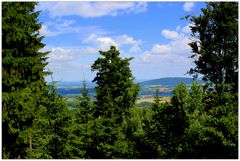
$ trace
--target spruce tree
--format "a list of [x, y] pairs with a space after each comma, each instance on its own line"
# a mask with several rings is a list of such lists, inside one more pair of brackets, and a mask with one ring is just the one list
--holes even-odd
[[238, 2], [207, 2], [207, 7], [202, 9], [202, 13], [198, 16], [186, 16], [190, 21], [193, 25], [190, 27], [192, 32], [193, 41], [189, 44], [192, 49], [192, 57], [196, 66], [190, 70], [189, 74], [194, 74], [196, 75], [201, 74], [203, 78], [210, 86], [223, 83], [231, 85], [227, 88], [234, 92], [236, 92], [238, 88]]
[[41, 114], [47, 109], [41, 105], [44, 97], [48, 95], [47, 87], [44, 80], [44, 76], [49, 72], [44, 72], [44, 68], [47, 64], [46, 59], [47, 52], [39, 52], [45, 45], [41, 42], [43, 38], [38, 34], [41, 26], [37, 18], [40, 12], [35, 12], [34, 9], [36, 2], [3, 2], [2, 5], [2, 91], [3, 95], [2, 98], [3, 112], [2, 116], [3, 134], [3, 158], [25, 158], [27, 151], [32, 149], [32, 142], [34, 133], [34, 129], [41, 121]]
[[[186, 131], [186, 137], [188, 135], [187, 150], [184, 156], [190, 158], [238, 158], [238, 140], [237, 142], [238, 134], [238, 82], [238, 2], [208, 2], [206, 8], [202, 8], [202, 13], [198, 16], [186, 16], [194, 24], [191, 28], [193, 40], [190, 44], [193, 53], [191, 57], [193, 58], [196, 65], [196, 67], [190, 70], [190, 74], [202, 75], [208, 86], [207, 87], [203, 94], [201, 88], [195, 86], [192, 90], [191, 98], [190, 102], [192, 106], [189, 111], [189, 119], [190, 125]], [[195, 102], [195, 106], [192, 102], [197, 99], [199, 100]], [[198, 138], [193, 140], [192, 138]]]
[[121, 121], [123, 115], [128, 113], [129, 108], [133, 106], [135, 102], [138, 92], [138, 85], [133, 83], [134, 78], [131, 73], [129, 66], [129, 62], [133, 58], [128, 58], [122, 59], [120, 56], [120, 52], [113, 46], [111, 46], [110, 50], [105, 52], [101, 51], [100, 53], [103, 57], [97, 59], [92, 66], [92, 71], [97, 71], [96, 76], [93, 81], [98, 85], [96, 88], [97, 98], [96, 105], [97, 107], [95, 115], [96, 117], [100, 116], [109, 118], [113, 115], [118, 116]]
[[97, 99], [95, 105], [94, 113], [96, 129], [97, 131], [97, 135], [94, 139], [95, 146], [94, 152], [95, 150], [94, 158], [126, 158], [129, 151], [125, 150], [131, 147], [130, 146], [127, 141], [126, 135], [125, 135], [128, 128], [122, 128], [123, 122], [129, 119], [129, 109], [134, 106], [135, 102], [138, 92], [138, 85], [133, 82], [134, 78], [131, 73], [129, 66], [129, 61], [133, 58], [126, 58], [122, 59], [120, 56], [120, 52], [113, 46], [111, 46], [109, 51], [100, 51], [101, 57], [96, 60], [92, 66], [92, 71], [97, 71], [96, 77], [93, 81], [99, 86], [96, 87]]

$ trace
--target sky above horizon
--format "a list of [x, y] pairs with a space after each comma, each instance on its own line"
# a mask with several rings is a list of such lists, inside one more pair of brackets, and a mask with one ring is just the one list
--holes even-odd
[[[138, 80], [147, 80], [165, 77], [187, 77], [186, 73], [190, 68], [194, 66], [192, 59], [188, 58], [191, 54], [191, 48], [187, 45], [191, 41], [189, 25], [191, 26], [190, 22], [180, 19], [189, 14], [198, 16], [201, 12], [201, 8], [205, 8], [205, 3], [201, 2], [40, 2], [35, 10], [41, 10], [39, 20], [42, 24], [41, 35], [45, 36], [42, 42], [46, 44], [44, 51], [51, 51], [48, 55], [48, 69], [53, 72], [53, 76], [54, 80], [63, 81], [77, 81], [85, 79], [90, 82], [95, 76], [97, 72], [91, 72], [91, 66], [100, 55], [99, 50], [108, 51], [111, 45], [115, 45], [120, 52], [120, 57], [134, 57], [130, 64], [133, 76]], [[51, 81], [50, 76], [45, 79]]]

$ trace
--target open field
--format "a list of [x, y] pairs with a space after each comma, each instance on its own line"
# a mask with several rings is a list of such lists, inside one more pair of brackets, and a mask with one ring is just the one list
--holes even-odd
[[152, 90], [159, 90], [161, 92], [167, 92], [172, 91], [168, 88], [164, 87], [151, 87]]
[[[153, 97], [149, 98], [142, 98], [137, 100], [137, 104], [145, 102], [153, 103], [155, 98]], [[171, 97], [161, 97], [160, 100], [162, 102], [170, 102], [171, 101]]]

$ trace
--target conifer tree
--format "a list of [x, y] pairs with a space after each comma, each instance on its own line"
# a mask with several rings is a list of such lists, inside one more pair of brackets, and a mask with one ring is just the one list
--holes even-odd
[[2, 120], [3, 130], [3, 158], [25, 158], [27, 151], [33, 149], [32, 144], [34, 129], [41, 121], [41, 115], [46, 109], [41, 105], [44, 97], [48, 95], [47, 87], [44, 80], [44, 76], [49, 72], [44, 72], [44, 68], [47, 64], [46, 59], [47, 52], [39, 52], [45, 45], [41, 42], [43, 38], [38, 34], [41, 26], [37, 18], [40, 12], [35, 12], [34, 9], [37, 2], [3, 2], [2, 5], [2, 89], [3, 97], [2, 95], [3, 115]]
[[123, 121], [128, 119], [130, 114], [129, 109], [134, 106], [138, 91], [139, 86], [133, 83], [134, 78], [131, 73], [129, 66], [129, 61], [133, 58], [128, 58], [122, 59], [120, 56], [120, 52], [113, 46], [111, 46], [109, 51], [104, 52], [100, 50], [101, 57], [96, 60], [92, 66], [92, 71], [97, 71], [97, 75], [93, 81], [97, 83], [98, 86], [96, 88], [97, 98], [95, 107], [94, 111], [95, 123], [93, 124], [97, 125], [98, 132], [94, 140], [95, 153], [94, 158], [123, 158], [127, 156], [128, 150], [127, 150], [130, 146], [127, 141], [126, 137], [124, 134], [126, 129], [121, 128]]
[[90, 98], [88, 95], [88, 91], [86, 82], [84, 79], [83, 83], [83, 87], [80, 91], [81, 96], [78, 96], [77, 99], [78, 99], [76, 107], [77, 108], [76, 112], [74, 116], [73, 122], [71, 126], [71, 130], [70, 137], [68, 141], [70, 146], [69, 153], [70, 158], [82, 158], [87, 159], [91, 158], [92, 154], [89, 154], [92, 149], [92, 141], [91, 141], [94, 136], [93, 124], [91, 123], [94, 121], [92, 112], [93, 106], [90, 102]]
[[100, 53], [104, 58], [98, 58], [92, 66], [92, 71], [98, 71], [96, 76], [93, 82], [96, 82], [98, 86], [96, 88], [97, 97], [96, 106], [97, 106], [96, 113], [96, 117], [101, 116], [109, 118], [113, 115], [118, 116], [121, 121], [121, 116], [128, 113], [128, 109], [134, 105], [138, 92], [138, 85], [133, 83], [134, 78], [131, 73], [129, 66], [129, 62], [133, 58], [128, 58], [122, 59], [120, 56], [120, 52], [113, 46], [111, 46], [110, 50], [106, 52], [100, 51]]
[[[237, 139], [238, 135], [238, 110], [237, 106], [238, 102], [238, 25], [238, 2], [208, 2], [206, 8], [202, 8], [202, 14], [198, 16], [186, 16], [194, 24], [191, 28], [193, 40], [189, 45], [191, 46], [193, 54], [191, 57], [195, 60], [196, 67], [190, 70], [190, 74], [201, 74], [208, 85], [203, 96], [202, 89], [195, 85], [193, 87], [190, 102], [192, 106], [189, 111], [189, 119], [190, 125], [186, 131], [186, 137], [188, 135], [187, 150], [184, 154], [185, 157], [192, 158], [238, 158], [238, 143]], [[195, 100], [195, 104], [191, 103]], [[194, 140], [191, 138], [199, 138]]]
[[82, 96], [78, 97], [79, 103], [76, 116], [76, 119], [78, 123], [87, 123], [89, 119], [93, 119], [91, 118], [92, 112], [92, 108], [90, 104], [90, 97], [88, 95], [88, 91], [86, 82], [84, 79], [83, 83], [83, 87], [80, 91], [81, 95]]
[[207, 7], [202, 9], [202, 14], [198, 16], [186, 16], [186, 18], [191, 20], [190, 21], [194, 25], [190, 27], [192, 32], [193, 41], [189, 44], [192, 49], [192, 54], [191, 58], [194, 58], [194, 62], [196, 65], [196, 67], [190, 70], [190, 74], [199, 74], [203, 75], [203, 79], [210, 85], [222, 84], [222, 83], [231, 85], [227, 88], [234, 92], [236, 92], [238, 88], [238, 2], [207, 2]]

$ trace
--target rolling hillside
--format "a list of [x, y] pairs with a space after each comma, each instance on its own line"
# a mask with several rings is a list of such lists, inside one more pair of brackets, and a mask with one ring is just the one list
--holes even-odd
[[[172, 89], [176, 86], [181, 82], [183, 82], [186, 84], [190, 84], [194, 81], [193, 80], [192, 78], [180, 77], [172, 77], [170, 78], [163, 78], [145, 81], [139, 83], [139, 84], [141, 88], [139, 92], [139, 97], [149, 97], [153, 95], [155, 95], [156, 89], [159, 89], [161, 97], [162, 96], [167, 96], [172, 95]], [[78, 81], [80, 82], [59, 82], [57, 85], [57, 92], [61, 95], [65, 96], [70, 94], [78, 95], [80, 94], [80, 90], [82, 87], [82, 82]], [[90, 82], [87, 82], [88, 90], [89, 88], [89, 93], [90, 95], [94, 95], [96, 94], [94, 88], [95, 87], [94, 83]]]
[[171, 88], [176, 86], [180, 83], [182, 82], [186, 84], [190, 84], [194, 81], [193, 80], [192, 78], [182, 77], [170, 77], [166, 78], [163, 78], [150, 80], [138, 83], [141, 85], [139, 86], [147, 86], [160, 85], [164, 87], [169, 87]]

